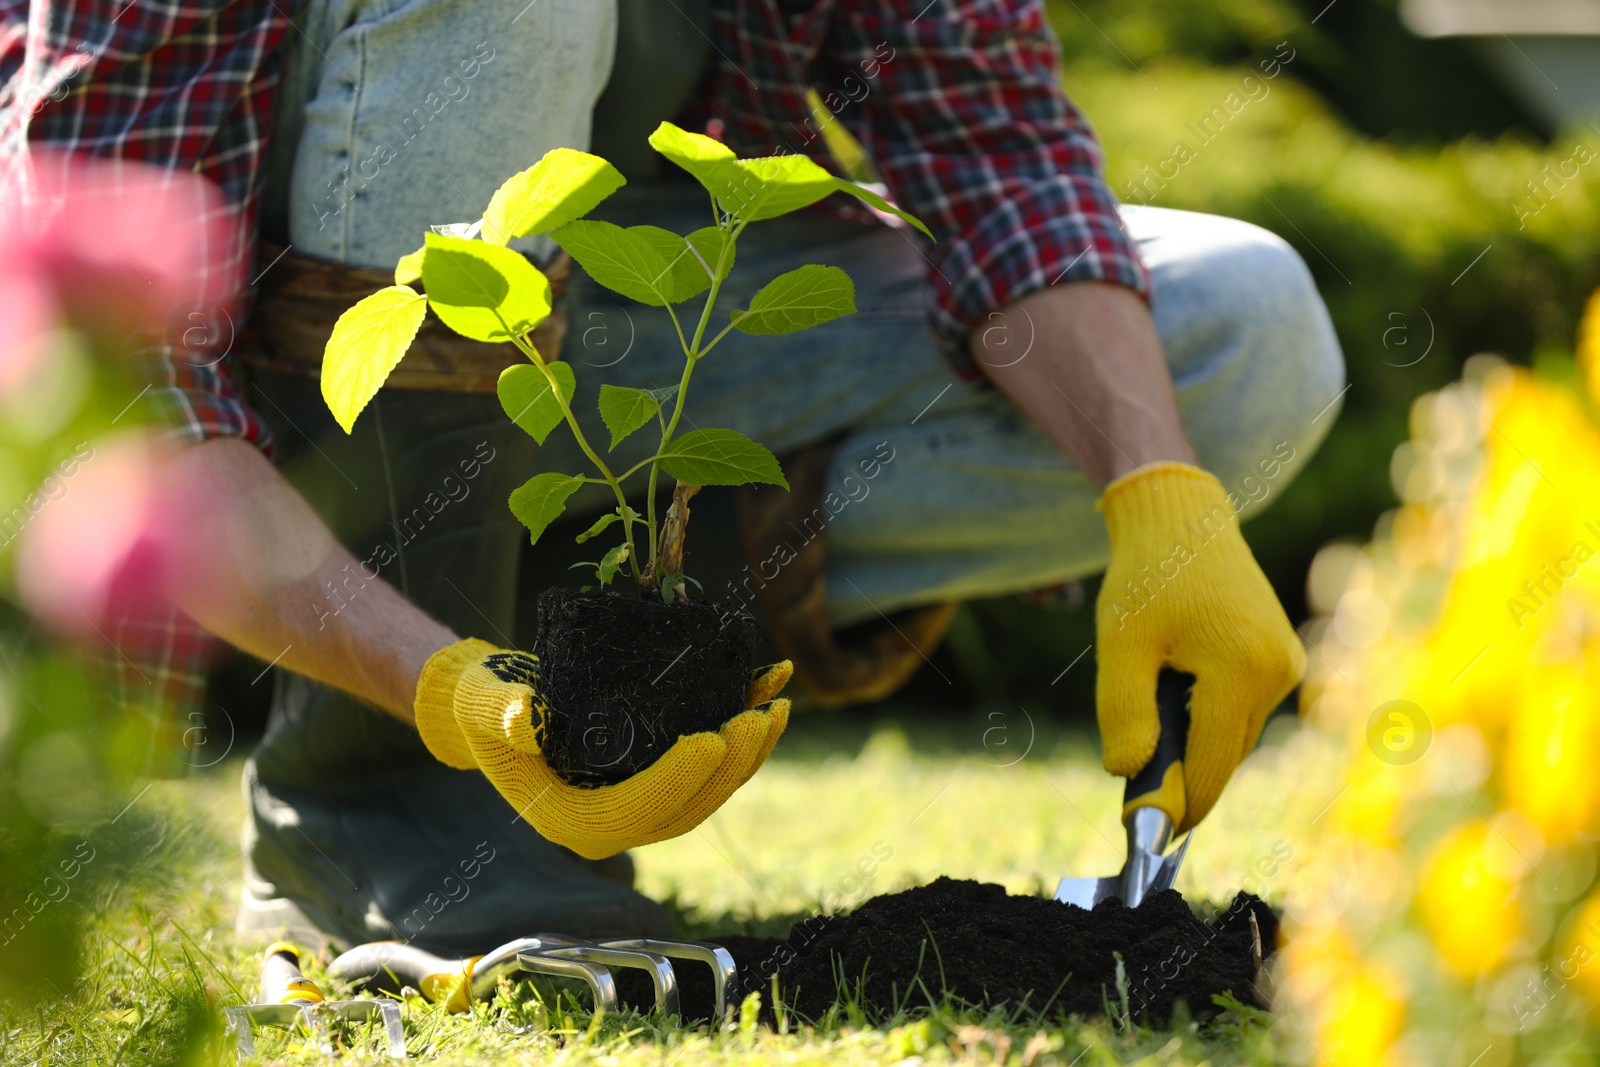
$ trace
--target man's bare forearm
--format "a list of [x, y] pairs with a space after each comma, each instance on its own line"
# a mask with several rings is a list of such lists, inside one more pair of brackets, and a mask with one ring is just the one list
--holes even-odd
[[316, 609], [325, 602], [327, 582], [339, 583], [358, 562], [335, 538], [304, 500], [254, 447], [235, 438], [210, 440], [185, 450], [174, 459], [172, 473], [188, 498], [200, 501], [200, 515], [183, 550], [185, 570], [175, 594], [181, 607], [213, 633], [253, 655], [348, 692], [411, 723], [415, 685], [424, 663], [433, 652], [456, 640], [456, 635], [418, 609], [384, 581], [372, 580], [336, 614]]
[[[1167, 460], [1195, 463], [1195, 455], [1183, 431], [1168, 370], [1149, 311], [1140, 297], [1124, 287], [1094, 282], [1074, 282], [1034, 292], [997, 313], [998, 317], [971, 335], [968, 348], [990, 380], [1017, 403], [1066, 453], [1098, 489], [1140, 465]], [[1033, 345], [1020, 360], [1014, 355], [1030, 337]]]

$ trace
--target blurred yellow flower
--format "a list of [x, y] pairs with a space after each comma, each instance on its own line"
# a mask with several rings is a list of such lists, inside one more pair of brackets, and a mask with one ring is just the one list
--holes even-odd
[[1564, 842], [1593, 827], [1600, 802], [1600, 779], [1592, 761], [1600, 749], [1600, 720], [1596, 706], [1600, 693], [1596, 693], [1581, 659], [1574, 663], [1570, 661], [1527, 670], [1509, 728], [1504, 760], [1499, 772], [1506, 800], [1534, 823], [1549, 842]]
[[1490, 971], [1505, 959], [1522, 929], [1516, 898], [1518, 881], [1503, 863], [1494, 862], [1487, 844], [1495, 829], [1486, 821], [1476, 820], [1459, 827], [1438, 844], [1426, 863], [1418, 893], [1417, 908], [1445, 967], [1459, 977], [1475, 977]]
[[[1576, 1029], [1600, 1030], [1600, 885], [1594, 867], [1594, 840], [1600, 833], [1600, 779], [1591, 761], [1600, 751], [1600, 433], [1591, 406], [1600, 406], [1600, 296], [1599, 292], [1586, 306], [1576, 358], [1590, 401], [1563, 384], [1486, 356], [1469, 359], [1461, 381], [1413, 403], [1410, 440], [1397, 449], [1391, 471], [1402, 506], [1381, 519], [1368, 545], [1332, 544], [1319, 553], [1308, 577], [1308, 599], [1318, 614], [1305, 629], [1317, 653], [1301, 697], [1309, 721], [1349, 739], [1346, 790], [1321, 823], [1321, 853], [1335, 857], [1345, 881], [1290, 909], [1282, 969], [1286, 998], [1315, 1028], [1321, 1055], [1335, 1063], [1440, 1062], [1447, 1056], [1470, 1061], [1499, 1046], [1497, 1063], [1525, 1062], [1577, 1038]], [[1583, 883], [1588, 895], [1557, 932], [1557, 912]], [[1561, 998], [1582, 998], [1588, 1021], [1572, 1013], [1574, 1000]], [[1377, 883], [1389, 893], [1362, 892]]]
[[1337, 1067], [1369, 1067], [1386, 1062], [1386, 1054], [1397, 1035], [1404, 1015], [1404, 1006], [1397, 983], [1383, 970], [1370, 966], [1356, 966], [1334, 986], [1328, 1007], [1329, 1023], [1320, 1030], [1319, 1051]]
[[1309, 980], [1301, 989], [1314, 1001], [1316, 1063], [1330, 1062], [1335, 1067], [1369, 1067], [1386, 1062], [1386, 1053], [1398, 1034], [1405, 1015], [1404, 991], [1396, 978], [1384, 967], [1359, 961], [1354, 945], [1342, 929], [1332, 925], [1307, 932], [1288, 947], [1296, 971]]
[[1374, 759], [1360, 759], [1349, 768], [1350, 787], [1329, 814], [1330, 829], [1350, 835], [1375, 847], [1387, 847], [1397, 839], [1398, 821], [1405, 798], [1405, 775], [1395, 773], [1395, 769]]

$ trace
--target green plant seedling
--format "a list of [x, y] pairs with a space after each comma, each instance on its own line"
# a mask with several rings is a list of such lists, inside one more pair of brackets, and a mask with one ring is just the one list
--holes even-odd
[[[340, 317], [324, 350], [322, 396], [346, 433], [409, 348], [429, 309], [452, 331], [478, 341], [513, 344], [528, 359], [503, 371], [496, 392], [507, 415], [540, 444], [564, 422], [593, 468], [593, 474], [537, 473], [510, 495], [510, 508], [536, 543], [578, 489], [589, 482], [610, 487], [617, 505], [576, 538], [584, 543], [620, 523], [622, 539], [592, 565], [602, 586], [623, 572], [670, 602], [687, 595], [681, 570], [683, 521], [658, 523], [656, 495], [662, 473], [676, 479], [675, 504], [703, 485], [775, 484], [788, 488], [778, 461], [766, 447], [731, 429], [704, 428], [678, 433], [694, 369], [732, 329], [751, 335], [790, 334], [855, 312], [853, 281], [838, 267], [808, 264], [777, 276], [708, 339], [715, 299], [735, 261], [737, 242], [748, 225], [806, 207], [835, 192], [848, 193], [929, 233], [923, 224], [866, 188], [834, 176], [803, 155], [741, 159], [717, 140], [663, 122], [648, 139], [653, 148], [696, 178], [710, 195], [712, 224], [682, 236], [648, 224], [626, 228], [584, 217], [626, 182], [607, 160], [584, 152], [557, 148], [498, 188], [478, 223], [433, 228], [420, 248], [397, 261], [394, 285], [362, 299]], [[614, 471], [572, 415], [577, 381], [571, 364], [542, 356], [528, 338], [552, 310], [550, 281], [507, 242], [545, 233], [601, 285], [670, 315], [685, 358], [679, 382], [658, 390], [601, 385], [597, 408], [610, 437], [606, 453], [652, 423], [660, 435], [652, 455], [623, 471]], [[644, 517], [627, 503], [624, 483], [646, 472]], [[704, 294], [698, 316], [681, 316], [676, 306]], [[643, 525], [649, 558], [641, 560], [635, 532]]]

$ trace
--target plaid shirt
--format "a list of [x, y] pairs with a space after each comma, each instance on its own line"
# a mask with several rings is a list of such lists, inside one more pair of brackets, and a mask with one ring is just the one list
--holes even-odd
[[[136, 160], [167, 168], [196, 171], [213, 181], [249, 227], [253, 221], [279, 74], [278, 51], [289, 19], [275, 0], [0, 0], [0, 156], [16, 155], [25, 140], [98, 157]], [[179, 434], [193, 440], [233, 434], [270, 449], [267, 427], [243, 402], [227, 361], [182, 350], [148, 354], [152, 387], [146, 395], [155, 413]], [[210, 268], [235, 275], [253, 258], [254, 240], [239, 242], [232, 253], [244, 261], [211, 263]]]
[[[998, 308], [1057, 281], [1096, 280], [1120, 284], [1149, 296], [1149, 277], [1118, 218], [1116, 200], [1103, 179], [1101, 151], [1089, 125], [1060, 89], [1059, 53], [1039, 0], [713, 0], [712, 35], [717, 55], [708, 98], [697, 105], [742, 156], [798, 151], [832, 167], [806, 97], [808, 87], [862, 144], [898, 203], [925, 221], [940, 240], [928, 251], [932, 329], [964, 378], [979, 378], [965, 351], [965, 336]], [[0, 152], [15, 152], [21, 140], [197, 171], [216, 182], [249, 223], [254, 217], [278, 77], [277, 49], [290, 22], [283, 0], [0, 0]], [[170, 351], [153, 353], [153, 404], [175, 431], [194, 440], [233, 434], [270, 449], [266, 426], [241, 398], [227, 362], [182, 358]], [[180, 708], [197, 698], [204, 652], [187, 620], [175, 619], [169, 634], [145, 634], [138, 658], [156, 667]]]
[[964, 378], [980, 378], [966, 351], [966, 336], [998, 308], [1059, 281], [1093, 280], [1117, 283], [1149, 296], [1150, 279], [1118, 216], [1116, 200], [1103, 178], [1101, 149], [1085, 118], [1062, 93], [1059, 50], [1039, 0], [713, 0], [713, 35], [720, 58], [715, 85], [725, 140], [744, 156], [784, 152], [823, 155], [805, 90], [814, 86], [827, 110], [859, 140], [899, 206], [921, 218], [939, 239], [928, 254], [930, 319], [942, 348]]

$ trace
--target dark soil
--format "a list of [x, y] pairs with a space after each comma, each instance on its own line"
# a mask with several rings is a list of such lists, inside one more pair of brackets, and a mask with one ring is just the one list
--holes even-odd
[[[869, 1018], [927, 1005], [944, 990], [966, 1002], [1039, 1011], [1051, 1018], [1066, 1014], [1090, 1016], [1122, 1011], [1117, 980], [1117, 954], [1123, 964], [1130, 1014], [1156, 1027], [1170, 1023], [1176, 1003], [1185, 1002], [1192, 1017], [1203, 1020], [1220, 1012], [1211, 997], [1228, 992], [1247, 1005], [1265, 1007], [1254, 987], [1255, 968], [1248, 914], [1256, 914], [1264, 955], [1272, 954], [1278, 918], [1259, 898], [1243, 893], [1209, 924], [1197, 918], [1179, 893], [1169, 890], [1151, 896], [1137, 909], [1127, 909], [1118, 899], [1104, 901], [1091, 912], [1049, 899], [1007, 895], [999, 885], [941, 878], [929, 885], [870, 900], [849, 916], [819, 917], [796, 925], [786, 940], [731, 936], [712, 939], [732, 952], [741, 970], [738, 997], [760, 990], [769, 1021], [773, 972], [788, 1009], [808, 1019], [819, 1019], [840, 996], [839, 975]], [[676, 963], [685, 1017], [707, 1017], [711, 1004], [708, 968]], [[618, 982], [629, 1002], [640, 1003], [649, 986], [634, 991], [635, 978], [624, 973]]]
[[667, 604], [651, 593], [587, 592], [555, 587], [538, 595], [536, 648], [550, 714], [544, 743], [546, 760], [557, 774], [572, 784], [595, 785], [617, 782], [651, 765], [682, 735], [716, 729], [742, 711], [758, 637], [756, 620], [737, 605], [699, 600]]

